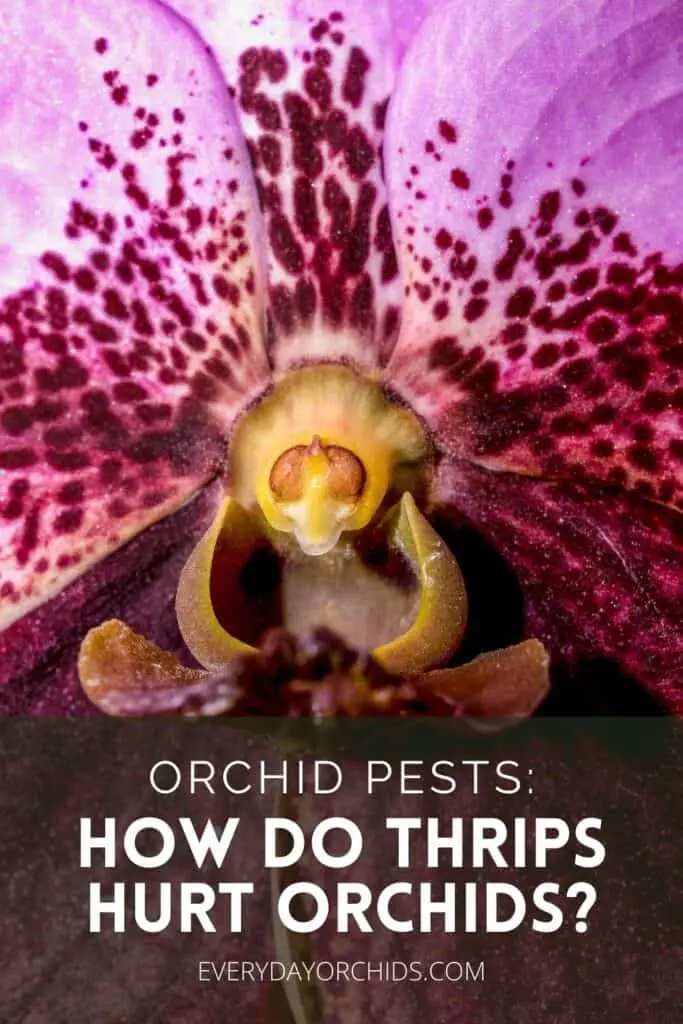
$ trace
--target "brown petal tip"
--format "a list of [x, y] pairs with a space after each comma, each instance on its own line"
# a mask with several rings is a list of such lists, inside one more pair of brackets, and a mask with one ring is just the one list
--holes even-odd
[[417, 680], [418, 690], [426, 696], [445, 702], [457, 714], [475, 718], [498, 719], [504, 724], [504, 720], [529, 716], [536, 710], [548, 692], [550, 686], [549, 669], [550, 660], [542, 642], [532, 639], [508, 648], [486, 653], [459, 667], [428, 672]]
[[200, 671], [186, 668], [173, 656], [132, 631], [123, 623], [117, 620], [110, 620], [88, 632], [81, 646], [78, 668], [82, 685], [88, 697], [103, 710], [109, 711], [112, 700], [116, 703], [117, 695], [143, 693], [175, 687], [185, 687], [197, 682], [205, 674]]

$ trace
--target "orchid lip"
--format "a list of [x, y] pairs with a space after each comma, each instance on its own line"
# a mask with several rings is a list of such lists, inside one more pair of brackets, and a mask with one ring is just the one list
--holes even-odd
[[[201, 539], [181, 574], [176, 603], [178, 622], [188, 648], [204, 667], [218, 670], [237, 655], [256, 650], [259, 632], [278, 624], [299, 633], [315, 626], [329, 626], [359, 646], [370, 649], [381, 666], [395, 673], [417, 672], [444, 663], [458, 648], [467, 620], [467, 600], [462, 576], [453, 555], [419, 511], [413, 497], [406, 493], [362, 546], [349, 544], [312, 560], [269, 528], [260, 515], [244, 510], [234, 499], [226, 498], [212, 526]], [[259, 607], [248, 613], [250, 577], [256, 582]]]

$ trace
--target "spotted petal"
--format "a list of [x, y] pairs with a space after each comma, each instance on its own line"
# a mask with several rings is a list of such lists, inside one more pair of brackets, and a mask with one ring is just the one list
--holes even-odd
[[226, 428], [249, 394], [262, 385], [266, 363], [260, 340], [261, 280], [253, 250], [255, 197], [248, 160], [224, 81], [201, 41], [177, 15], [150, 0], [111, 4], [105, 2], [13, 4], [0, 4], [0, 113], [3, 143], [0, 172], [0, 625], [7, 625], [148, 524], [181, 504], [215, 472]]
[[680, 193], [683, 164], [683, 10], [680, 3], [655, 0], [634, 4], [615, 0], [512, 0], [506, 4], [456, 0], [431, 17], [408, 58], [390, 108], [387, 160], [392, 208], [407, 296], [401, 335], [390, 366], [395, 385], [426, 415], [447, 448], [489, 467], [555, 477], [593, 478], [668, 504], [681, 501], [683, 322]]
[[248, 140], [266, 224], [269, 253], [270, 341], [276, 368], [314, 359], [345, 358], [370, 369], [385, 360], [396, 339], [401, 297], [380, 153], [388, 99], [395, 80], [395, 71], [407, 44], [434, 0], [384, 0], [370, 4], [361, 0], [231, 0], [175, 0], [174, 6], [196, 24], [214, 48], [234, 92], [242, 127]]

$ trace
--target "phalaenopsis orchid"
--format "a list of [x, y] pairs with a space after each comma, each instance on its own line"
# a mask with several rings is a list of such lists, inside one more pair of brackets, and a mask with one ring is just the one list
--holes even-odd
[[683, 451], [683, 7], [678, 0], [376, 0], [82, 0], [0, 4], [0, 288], [0, 643], [3, 708], [9, 713], [87, 711], [78, 678], [93, 701], [114, 713], [268, 711], [280, 714], [523, 713], [538, 705], [550, 678], [558, 685], [637, 684], [674, 710], [683, 706], [680, 506]]

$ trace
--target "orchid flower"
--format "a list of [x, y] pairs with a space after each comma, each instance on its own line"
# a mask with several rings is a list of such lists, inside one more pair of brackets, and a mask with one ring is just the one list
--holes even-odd
[[[89, 707], [78, 686], [78, 666], [91, 697], [120, 685], [226, 697], [221, 672], [255, 656], [266, 626], [333, 627], [394, 677], [409, 678], [496, 647], [494, 672], [544, 673], [546, 646], [556, 678], [572, 682], [584, 673], [637, 682], [674, 710], [683, 707], [680, 509], [683, 449], [683, 227], [683, 10], [677, 0], [376, 0], [150, 0], [2, 3], [0, 82], [2, 125], [0, 249], [0, 670], [4, 711], [77, 713]], [[465, 630], [468, 593], [476, 634]], [[188, 647], [204, 669], [186, 667]]]

